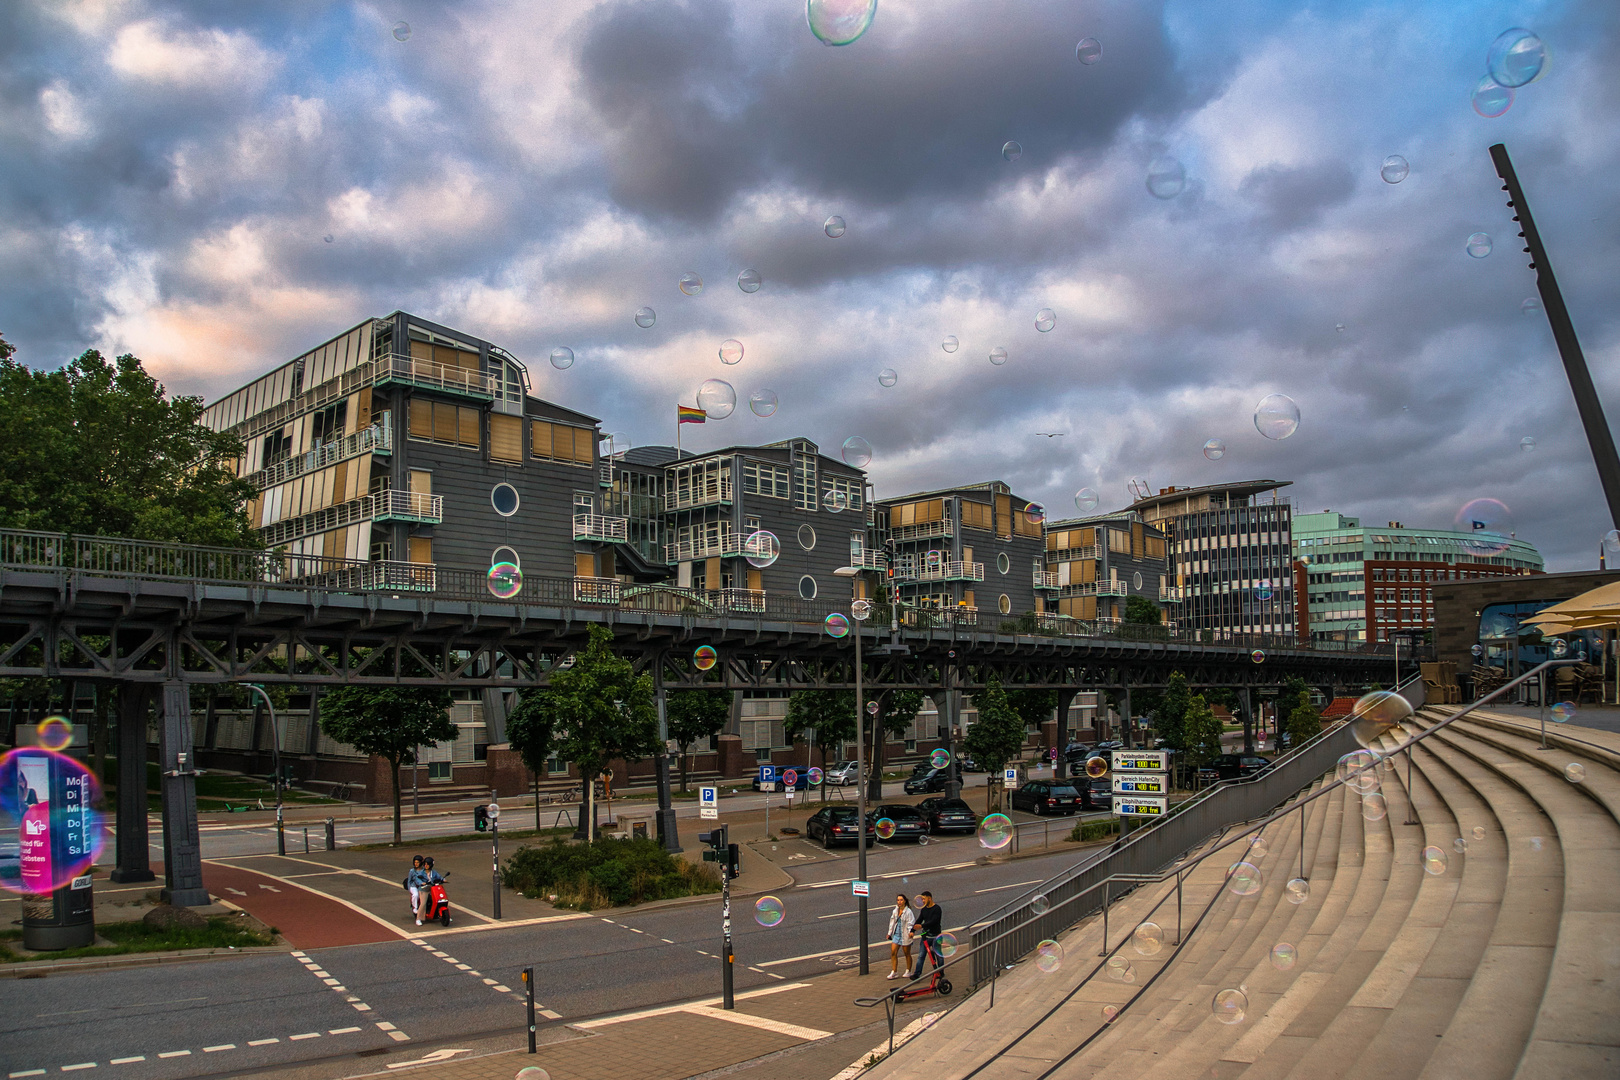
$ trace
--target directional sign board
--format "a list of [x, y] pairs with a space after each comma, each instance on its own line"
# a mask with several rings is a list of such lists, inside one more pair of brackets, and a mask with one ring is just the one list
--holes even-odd
[[718, 814], [717, 805], [718, 788], [714, 786], [700, 786], [700, 819], [717, 819]]
[[1162, 796], [1167, 795], [1168, 784], [1166, 773], [1114, 773], [1112, 789], [1115, 797], [1134, 795], [1149, 795]]
[[1115, 795], [1113, 799], [1113, 812], [1116, 816], [1149, 817], [1164, 817], [1168, 812], [1168, 798], [1161, 796], [1133, 795], [1127, 796]]
[[1112, 756], [1112, 815], [1119, 817], [1164, 817], [1168, 808], [1168, 755], [1167, 751], [1115, 750]]
[[1168, 768], [1168, 752], [1139, 750], [1125, 751], [1115, 750], [1112, 757], [1112, 768], [1114, 772], [1166, 772]]
[[870, 881], [855, 880], [851, 882], [852, 886], [852, 895], [859, 897], [865, 897], [870, 895]]

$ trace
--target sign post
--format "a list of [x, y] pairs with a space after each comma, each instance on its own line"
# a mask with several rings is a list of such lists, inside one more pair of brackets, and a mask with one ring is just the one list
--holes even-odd
[[718, 815], [717, 804], [717, 798], [718, 790], [717, 786], [700, 786], [700, 819], [716, 820]]
[[498, 822], [500, 811], [499, 803], [492, 800], [487, 807], [487, 815], [492, 835], [492, 885], [493, 889], [492, 916], [496, 919], [501, 919], [501, 877], [499, 865], [499, 841]]

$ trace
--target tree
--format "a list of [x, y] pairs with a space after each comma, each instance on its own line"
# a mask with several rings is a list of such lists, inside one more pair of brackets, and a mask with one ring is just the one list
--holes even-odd
[[1222, 741], [1223, 727], [1202, 695], [1193, 695], [1189, 700], [1185, 722], [1186, 754], [1190, 765], [1195, 768], [1208, 764], [1223, 753]]
[[1275, 705], [1277, 730], [1279, 734], [1289, 729], [1290, 713], [1297, 703], [1301, 692], [1307, 695], [1306, 700], [1309, 701], [1309, 685], [1298, 675], [1290, 675], [1285, 679], [1276, 699]]
[[871, 733], [870, 768], [868, 774], [868, 799], [880, 800], [886, 744], [889, 738], [903, 734], [912, 723], [921, 707], [923, 696], [920, 690], [913, 689], [898, 689], [878, 695], [875, 699], [879, 707], [875, 721], [869, 719], [865, 729]]
[[57, 531], [234, 547], [259, 546], [243, 509], [256, 491], [234, 471], [244, 445], [232, 434], [214, 431], [199, 423], [204, 403], [198, 397], [170, 397], [134, 356], [125, 354], [111, 364], [92, 349], [56, 371], [36, 371], [11, 360], [12, 347], [0, 340], [0, 441], [0, 459], [8, 464], [0, 476], [0, 527]]
[[447, 689], [415, 686], [389, 687], [347, 685], [330, 688], [320, 699], [319, 725], [331, 739], [354, 746], [359, 752], [388, 759], [392, 777], [394, 819], [393, 844], [401, 843], [401, 790], [399, 771], [403, 763], [415, 764], [417, 747], [455, 740], [458, 731], [449, 718], [450, 695]]
[[1122, 621], [1127, 624], [1148, 625], [1159, 625], [1162, 621], [1162, 610], [1159, 605], [1141, 595], [1131, 595], [1126, 598], [1125, 613]]
[[693, 743], [710, 738], [722, 730], [730, 718], [733, 694], [729, 691], [716, 689], [699, 689], [667, 692], [666, 699], [667, 728], [670, 738], [679, 745], [680, 790], [684, 794], [688, 789], [688, 749]]
[[[808, 690], [794, 690], [790, 696], [784, 731], [791, 742], [806, 741], [811, 731], [820, 750], [822, 767], [825, 772], [829, 747], [841, 752], [843, 746], [854, 739], [856, 729], [854, 719], [855, 699], [852, 691]], [[822, 802], [826, 800], [826, 789], [823, 785]]]
[[968, 728], [963, 740], [963, 750], [991, 775], [987, 785], [987, 813], [990, 808], [995, 779], [1008, 762], [1016, 757], [1024, 744], [1025, 726], [1023, 719], [1010, 705], [999, 679], [992, 677], [983, 693], [974, 696], [978, 719]]
[[[1298, 691], [1288, 713], [1286, 722], [1279, 720], [1279, 733], [1286, 733], [1289, 737], [1292, 748], [1296, 749], [1320, 735], [1322, 730], [1322, 720], [1319, 712], [1313, 703], [1308, 689], [1303, 689]], [[1279, 714], [1283, 700], [1279, 697]]]
[[546, 698], [555, 730], [559, 733], [558, 753], [577, 766], [584, 780], [581, 833], [594, 839], [594, 782], [612, 760], [637, 761], [654, 753], [659, 744], [651, 676], [636, 675], [630, 661], [611, 651], [612, 632], [604, 626], [592, 625], [585, 650], [575, 654], [574, 663], [566, 669], [553, 669]]
[[538, 778], [555, 752], [556, 740], [553, 722], [554, 708], [545, 689], [532, 689], [522, 693], [507, 718], [506, 733], [509, 745], [519, 753], [521, 759], [529, 770], [535, 783], [535, 827], [537, 836], [541, 828]]
[[1191, 695], [1185, 676], [1179, 672], [1173, 672], [1154, 712], [1154, 724], [1158, 737], [1164, 740], [1166, 748], [1176, 753], [1172, 758], [1179, 770], [1184, 764], [1188, 747], [1186, 726], [1187, 716], [1191, 703]]
[[1053, 690], [1019, 689], [1011, 689], [1005, 691], [1008, 704], [1019, 716], [1027, 729], [1034, 728], [1038, 731], [1042, 729], [1042, 725], [1053, 718], [1057, 704], [1057, 692]]

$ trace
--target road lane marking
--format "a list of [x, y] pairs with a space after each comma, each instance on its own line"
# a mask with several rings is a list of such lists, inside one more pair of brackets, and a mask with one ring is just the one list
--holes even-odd
[[97, 1063], [93, 1062], [82, 1063], [64, 1066], [60, 1067], [62, 1072], [78, 1071], [97, 1067]]
[[[294, 887], [337, 903], [359, 914], [401, 938], [408, 936], [403, 930], [359, 905], [342, 898], [306, 885], [299, 885]], [[262, 872], [234, 865], [221, 859], [207, 859], [204, 863], [211, 863], [233, 869], [239, 869], [245, 872], [262, 874]]]
[[320, 1037], [320, 1032], [313, 1032], [311, 1033], [303, 1033], [290, 1036], [290, 1041], [301, 1041]]
[[852, 947], [847, 946], [842, 948], [827, 950], [815, 953], [780, 959], [761, 963], [759, 966], [766, 968], [783, 965], [805, 960], [818, 959], [822, 957], [852, 952]]
[[190, 1056], [192, 1052], [189, 1050], [179, 1050], [181, 1051], [164, 1052], [157, 1055], [161, 1059], [168, 1059], [186, 1056]]
[[251, 1041], [247, 1044], [251, 1047], [255, 1047], [279, 1043], [280, 1038], [269, 1038]]
[[1034, 879], [1034, 880], [993, 887], [975, 890], [975, 895], [996, 891], [1042, 883], [1045, 879]]
[[[723, 1001], [719, 996], [677, 1005], [658, 1007], [576, 1022], [570, 1025], [576, 1029], [589, 1030], [653, 1016], [663, 1016], [719, 1004]], [[762, 987], [734, 994], [734, 1000], [745, 1000], [809, 986], [809, 983], [794, 982]]]
[[352, 1026], [338, 1029], [332, 1029], [328, 1031], [328, 1035], [335, 1035], [351, 1033], [356, 1033], [362, 1030], [359, 1026]]
[[530, 926], [556, 922], [596, 918], [590, 914], [582, 912], [520, 920], [513, 920], [500, 922], [488, 921], [485, 925], [468, 926], [435, 930], [417, 930], [415, 938], [411, 938], [412, 943], [417, 943], [417, 938], [438, 937], [500, 929], [506, 929]]
[[691, 1015], [701, 1015], [794, 1037], [809, 1042], [829, 1037], [832, 1033], [733, 1010], [723, 1010], [710, 1007], [690, 1007], [684, 1010]]
[[110, 1064], [116, 1065], [120, 1064], [144, 1062], [146, 1060], [145, 1055], [111, 1059]]
[[47, 1070], [41, 1069], [35, 1069], [31, 1070], [10, 1072], [8, 1077], [14, 1080], [18, 1078], [44, 1075]]
[[237, 1049], [236, 1044], [221, 1044], [204, 1048], [204, 1053], [219, 1052]]

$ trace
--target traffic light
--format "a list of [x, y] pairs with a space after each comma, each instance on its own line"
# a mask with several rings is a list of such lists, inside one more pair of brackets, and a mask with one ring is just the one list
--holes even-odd
[[698, 839], [709, 847], [702, 853], [703, 861], [728, 863], [731, 857], [729, 853], [732, 846], [728, 844], [728, 827], [723, 824], [708, 832], [700, 833]]
[[728, 844], [726, 850], [726, 872], [729, 879], [736, 879], [740, 874], [740, 849], [738, 844]]
[[474, 811], [474, 825], [476, 831], [486, 831], [488, 827], [488, 813], [485, 805], [481, 804], [475, 806]]

